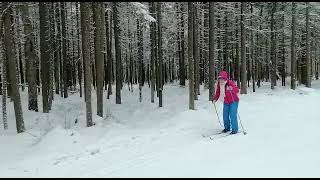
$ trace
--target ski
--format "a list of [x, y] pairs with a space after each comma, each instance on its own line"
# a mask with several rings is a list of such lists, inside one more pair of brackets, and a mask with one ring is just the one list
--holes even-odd
[[223, 133], [224, 134], [220, 136], [214, 135], [213, 135], [209, 137], [211, 139], [209, 140], [214, 140], [229, 136], [238, 135], [239, 135], [243, 132], [238, 132], [237, 134]]
[[202, 134], [202, 135], [204, 138], [216, 135], [225, 134], [224, 132], [217, 132], [219, 133], [209, 134], [208, 135]]
[[214, 140], [228, 136], [232, 135], [228, 133], [224, 133], [224, 134], [220, 136], [216, 136], [216, 135], [208, 137], [210, 138], [210, 140]]

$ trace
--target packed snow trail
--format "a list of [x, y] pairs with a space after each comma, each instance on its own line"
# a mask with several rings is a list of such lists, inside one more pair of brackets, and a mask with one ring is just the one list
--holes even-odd
[[[122, 105], [115, 104], [114, 95], [108, 100], [104, 93], [104, 118], [96, 116], [96, 96], [92, 96], [93, 118], [97, 124], [89, 128], [85, 127], [85, 105], [77, 92], [66, 99], [56, 96], [53, 102], [52, 111], [48, 114], [38, 113], [27, 110], [27, 90], [21, 94], [24, 117], [27, 133], [16, 134], [13, 104], [8, 100], [8, 111], [9, 131], [0, 130], [0, 177], [320, 177], [320, 133], [317, 129], [320, 125], [319, 117], [320, 81], [312, 81], [313, 88], [307, 88], [300, 86], [294, 91], [286, 87], [277, 86], [275, 90], [270, 90], [270, 84], [266, 83], [254, 93], [250, 87], [247, 95], [240, 95], [239, 112], [244, 127], [248, 134], [219, 138], [212, 141], [208, 138], [203, 138], [202, 134], [218, 133], [222, 130], [220, 126], [212, 103], [208, 101], [208, 91], [201, 90], [201, 94], [195, 103], [196, 111], [188, 110], [188, 88], [179, 87], [176, 83], [165, 86], [163, 94], [163, 108], [158, 108], [157, 99], [154, 104], [150, 104], [150, 88], [143, 88], [143, 102], [139, 103], [138, 87], [136, 85], [133, 93], [129, 92], [124, 85], [122, 93]], [[222, 117], [222, 102], [216, 104], [219, 115]], [[39, 95], [39, 112], [42, 112], [42, 102]], [[0, 121], [0, 127], [4, 127]]]

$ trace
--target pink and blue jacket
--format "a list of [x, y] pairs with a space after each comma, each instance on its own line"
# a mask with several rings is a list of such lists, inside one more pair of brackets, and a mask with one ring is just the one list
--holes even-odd
[[[239, 102], [239, 96], [238, 98], [239, 89], [235, 83], [231, 80], [229, 80], [228, 75], [229, 74], [225, 71], [221, 71], [223, 72], [220, 72], [219, 77], [225, 79], [226, 81], [225, 90], [224, 103], [226, 104], [230, 104], [234, 102]], [[216, 91], [214, 98], [215, 102], [216, 101], [219, 99], [220, 93], [220, 84], [218, 80]], [[230, 86], [232, 87], [232, 90], [227, 90], [227, 87]]]

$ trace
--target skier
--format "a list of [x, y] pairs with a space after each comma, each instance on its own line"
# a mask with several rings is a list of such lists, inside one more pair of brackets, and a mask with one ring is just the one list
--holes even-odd
[[233, 81], [228, 79], [228, 73], [225, 71], [221, 71], [219, 74], [217, 86], [216, 91], [214, 98], [215, 103], [219, 99], [224, 102], [223, 112], [224, 130], [221, 132], [227, 132], [231, 130], [232, 130], [230, 134], [234, 134], [238, 133], [237, 110], [238, 110], [239, 98], [237, 94], [238, 92], [239, 94], [239, 90], [237, 86]]

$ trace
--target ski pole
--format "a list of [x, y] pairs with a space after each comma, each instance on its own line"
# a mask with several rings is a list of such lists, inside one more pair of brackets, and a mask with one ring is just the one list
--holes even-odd
[[240, 118], [240, 116], [238, 112], [238, 116], [240, 124], [243, 130], [244, 135], [248, 134], [247, 133], [243, 127], [242, 122]]
[[223, 127], [220, 120], [219, 116], [217, 112], [216, 106], [214, 101], [213, 99], [213, 103], [215, 108], [216, 115], [217, 115], [220, 126]]

